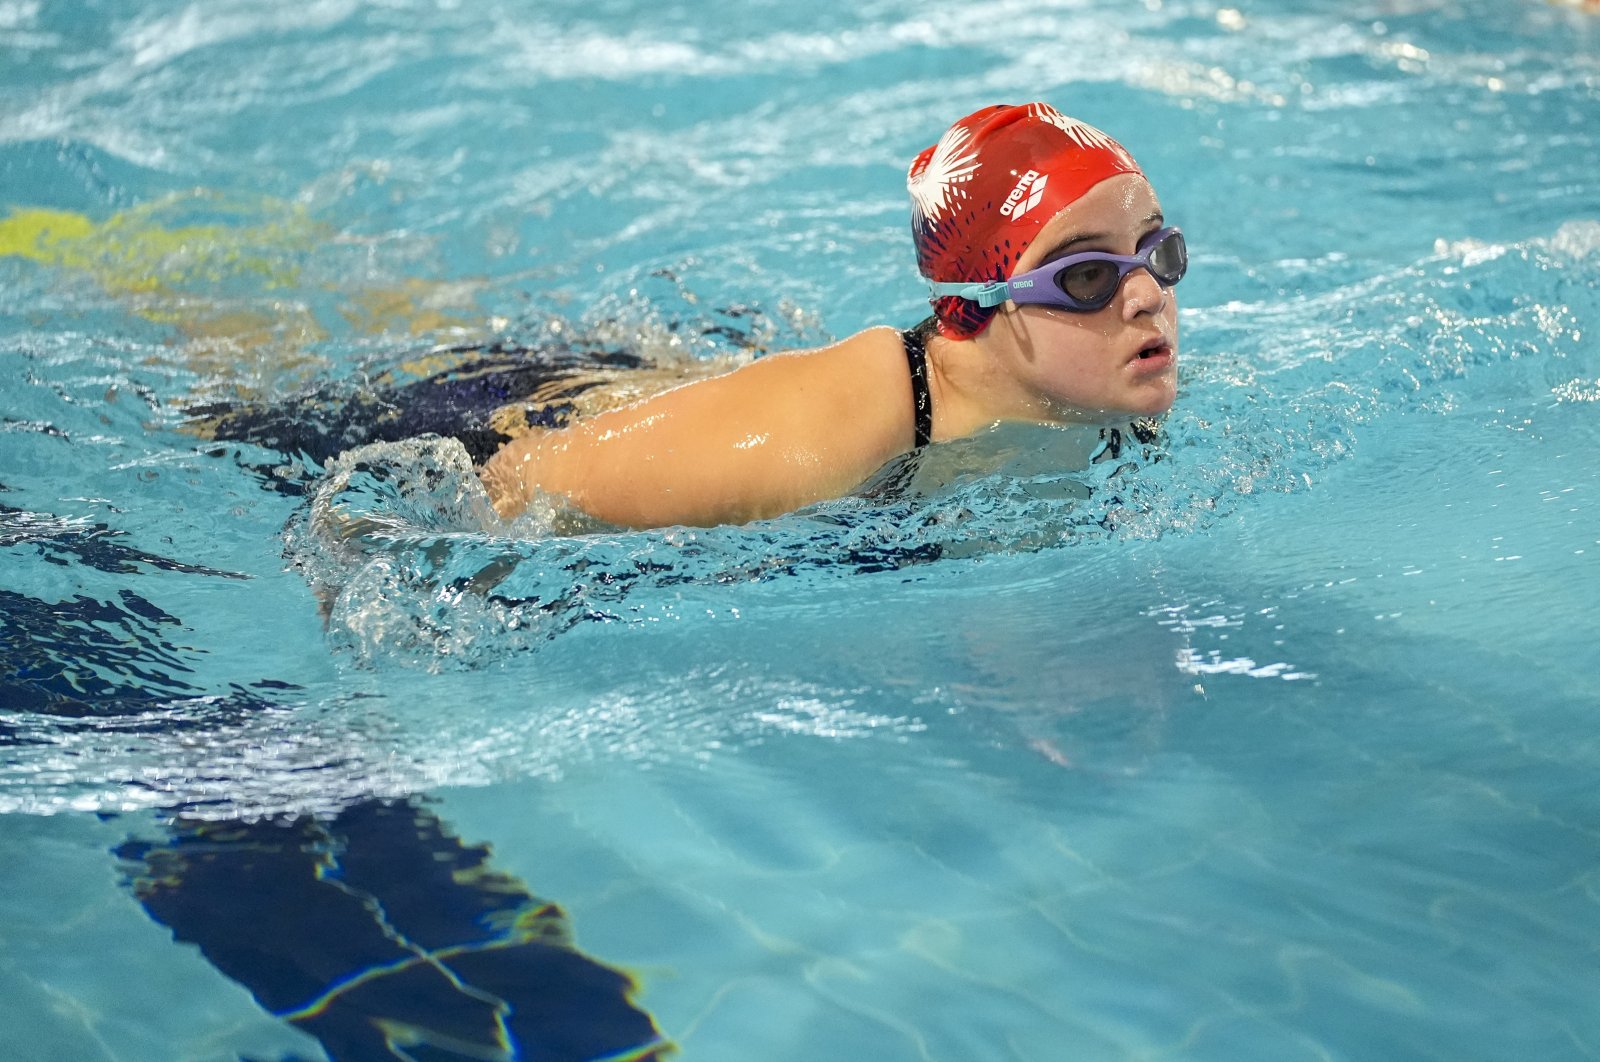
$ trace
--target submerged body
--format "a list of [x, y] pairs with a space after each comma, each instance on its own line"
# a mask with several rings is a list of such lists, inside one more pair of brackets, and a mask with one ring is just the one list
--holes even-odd
[[[736, 523], [777, 515], [848, 492], [917, 444], [913, 383], [900, 333], [875, 327], [818, 350], [781, 354], [555, 430], [531, 432], [507, 444], [482, 467], [482, 478], [499, 515], [512, 518], [540, 494], [555, 496], [608, 523], [634, 527]], [[1176, 296], [1152, 271], [1141, 267], [1120, 275], [1106, 303], [1093, 311], [1006, 300], [973, 329], [943, 315], [926, 343], [927, 387], [932, 402], [934, 443], [960, 438], [997, 423], [1112, 424], [1165, 413], [1176, 397], [1178, 340]], [[1007, 274], [1014, 278], [1071, 255], [1134, 256], [1164, 226], [1159, 202], [1143, 174], [1123, 170], [1104, 175], [1038, 225]]]

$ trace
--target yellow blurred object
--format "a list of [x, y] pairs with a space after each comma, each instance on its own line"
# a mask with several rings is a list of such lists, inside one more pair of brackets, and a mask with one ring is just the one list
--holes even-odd
[[[159, 293], [237, 278], [247, 279], [265, 290], [295, 285], [301, 270], [292, 253], [313, 247], [327, 235], [326, 227], [313, 222], [301, 209], [267, 200], [246, 209], [212, 196], [198, 195], [173, 196], [122, 211], [99, 223], [81, 213], [36, 208], [15, 210], [0, 221], [0, 256], [21, 257], [49, 266], [86, 272], [111, 294]], [[197, 204], [213, 212], [269, 215], [264, 222], [235, 226], [217, 223], [169, 225], [163, 216]]]
[[[0, 220], [0, 257], [18, 258], [87, 277], [137, 317], [174, 329], [177, 360], [203, 377], [209, 390], [222, 389], [245, 397], [302, 381], [321, 364], [310, 348], [336, 332], [375, 335], [398, 332], [409, 338], [467, 327], [479, 282], [437, 282], [411, 278], [352, 288], [337, 251], [352, 244], [299, 205], [270, 198], [233, 198], [201, 190], [139, 204], [100, 221], [74, 211], [16, 207]], [[322, 297], [331, 291], [331, 317]]]

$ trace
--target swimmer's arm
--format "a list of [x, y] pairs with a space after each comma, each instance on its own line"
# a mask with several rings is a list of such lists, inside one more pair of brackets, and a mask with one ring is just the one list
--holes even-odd
[[632, 527], [737, 523], [777, 515], [852, 490], [890, 459], [909, 448], [911, 440], [910, 389], [899, 339], [891, 329], [873, 329], [822, 350], [767, 358], [720, 377], [687, 385], [624, 409], [597, 416], [560, 431], [525, 436], [508, 444], [486, 465], [482, 476], [502, 517], [521, 512], [536, 491], [561, 496], [597, 519]]

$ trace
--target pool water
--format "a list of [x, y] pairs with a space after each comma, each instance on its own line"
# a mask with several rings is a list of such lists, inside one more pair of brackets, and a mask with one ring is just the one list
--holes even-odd
[[[423, 1058], [950, 1059], [1579, 1059], [1600, 1056], [1600, 678], [1600, 17], [1544, 0], [932, 3], [518, 6], [492, 0], [50, 4], [0, 0], [0, 852], [0, 1058], [54, 1062]], [[450, 346], [505, 342], [639, 352], [666, 361], [751, 356], [919, 318], [903, 167], [953, 119], [981, 105], [1038, 98], [1113, 132], [1140, 158], [1194, 256], [1182, 288], [1183, 391], [1156, 444], [1083, 469], [1072, 433], [1016, 429], [945, 454], [960, 472], [901, 500], [846, 499], [747, 528], [558, 535], [534, 520], [515, 541], [489, 531], [456, 451], [430, 440], [386, 444], [364, 471], [206, 434], [188, 411], [402, 379]], [[330, 510], [382, 524], [379, 537], [324, 535]]]

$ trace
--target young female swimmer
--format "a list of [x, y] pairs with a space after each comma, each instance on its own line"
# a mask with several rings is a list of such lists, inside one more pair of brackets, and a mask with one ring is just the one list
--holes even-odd
[[480, 471], [496, 510], [507, 519], [522, 511], [538, 492], [564, 499], [602, 522], [637, 528], [747, 522], [849, 493], [891, 460], [915, 448], [968, 435], [1002, 421], [1110, 425], [1165, 412], [1175, 400], [1178, 348], [1175, 286], [1188, 264], [1183, 235], [1166, 224], [1156, 195], [1132, 157], [1109, 136], [1042, 103], [985, 108], [961, 120], [912, 162], [908, 176], [917, 264], [933, 291], [934, 316], [910, 332], [876, 327], [819, 350], [780, 354], [557, 429], [520, 436], [503, 446]]

